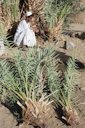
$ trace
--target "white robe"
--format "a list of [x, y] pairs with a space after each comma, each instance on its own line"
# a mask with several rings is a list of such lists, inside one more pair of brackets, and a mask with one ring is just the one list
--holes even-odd
[[31, 46], [32, 47], [36, 45], [36, 39], [35, 34], [31, 28], [30, 29], [30, 24], [25, 21], [27, 20], [22, 20], [19, 24], [16, 32], [14, 38], [14, 43], [18, 46], [20, 46], [21, 43], [23, 43], [23, 45]]

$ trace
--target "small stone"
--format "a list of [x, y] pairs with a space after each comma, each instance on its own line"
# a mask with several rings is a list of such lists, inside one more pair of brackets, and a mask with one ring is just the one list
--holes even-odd
[[82, 87], [81, 90], [84, 91], [85, 91], [85, 87]]
[[16, 128], [16, 124], [17, 124], [16, 120], [12, 114], [9, 110], [10, 109], [8, 109], [2, 105], [1, 107], [0, 105], [0, 128]]
[[76, 45], [72, 42], [65, 42], [65, 49], [68, 49], [66, 50], [71, 49], [75, 48]]

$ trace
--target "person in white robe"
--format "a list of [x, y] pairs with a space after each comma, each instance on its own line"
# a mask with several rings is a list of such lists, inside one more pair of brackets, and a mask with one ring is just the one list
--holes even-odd
[[32, 47], [36, 45], [37, 43], [36, 42], [36, 38], [35, 33], [31, 27], [30, 24], [32, 18], [33, 18], [31, 10], [30, 12], [29, 10], [26, 14], [26, 19], [21, 21], [18, 26], [18, 27], [14, 36], [14, 44], [18, 46], [23, 45]]

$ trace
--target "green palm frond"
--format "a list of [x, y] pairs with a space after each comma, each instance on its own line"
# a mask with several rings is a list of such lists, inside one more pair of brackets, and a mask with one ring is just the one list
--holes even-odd
[[44, 9], [45, 19], [48, 24], [49, 28], [51, 29], [57, 25], [58, 23], [59, 21], [59, 23], [62, 22], [63, 22], [63, 25], [69, 13], [70, 14], [72, 12], [73, 6], [74, 1], [72, 0], [45, 0], [45, 4]]
[[[34, 100], [37, 100], [42, 96], [43, 90], [44, 89], [46, 85], [44, 84], [48, 83], [51, 87], [52, 85], [50, 84], [54, 84], [55, 81], [58, 82], [56, 77], [58, 77], [56, 70], [57, 70], [57, 60], [58, 56], [56, 56], [56, 53], [54, 49], [49, 47], [48, 47], [44, 49], [40, 49], [34, 48], [29, 49], [29, 51], [26, 55], [22, 55], [22, 53], [21, 52], [17, 53], [16, 57], [14, 58], [12, 62], [7, 62], [7, 60], [1, 60], [0, 63], [0, 84], [4, 87], [16, 97], [16, 99], [21, 99], [19, 100], [25, 101], [25, 100], [30, 98]], [[46, 71], [48, 71], [48, 75], [47, 74]], [[54, 79], [53, 76], [51, 76], [54, 75]], [[48, 81], [48, 82], [45, 81], [49, 80]], [[54, 68], [53, 70], [51, 69]], [[56, 69], [55, 67], [56, 65]], [[49, 74], [51, 74], [50, 76]]]
[[19, 20], [20, 16], [19, 7], [19, 1], [17, 0], [3, 0], [3, 11], [4, 15], [9, 17], [9, 19], [10, 17], [12, 21], [16, 21]]
[[[59, 83], [59, 80], [56, 79], [56, 78], [59, 78], [57, 76], [52, 79], [54, 80], [54, 78], [55, 78], [56, 84], [51, 84], [51, 86], [50, 89], [52, 92], [53, 90], [58, 90], [57, 93], [54, 94], [55, 100], [57, 101], [57, 103], [59, 103], [62, 107], [68, 106], [68, 107], [71, 106], [72, 98], [73, 98], [74, 91], [76, 83], [78, 82], [78, 73], [76, 69], [75, 60], [70, 58], [69, 61], [67, 62], [67, 69], [65, 73], [65, 77], [64, 77], [64, 80], [62, 82], [60, 81], [60, 83]], [[55, 73], [56, 75], [59, 75]], [[55, 82], [52, 82], [55, 83]], [[51, 70], [51, 71], [53, 71]], [[52, 80], [50, 79], [52, 81]], [[51, 77], [52, 78], [52, 77]], [[58, 83], [58, 84], [57, 83]], [[49, 85], [50, 85], [50, 84]]]

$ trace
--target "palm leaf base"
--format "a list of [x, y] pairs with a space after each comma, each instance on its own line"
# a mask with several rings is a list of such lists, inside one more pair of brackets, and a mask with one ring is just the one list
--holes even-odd
[[79, 119], [77, 111], [71, 107], [67, 107], [63, 109], [64, 115], [66, 116], [62, 116], [62, 120], [63, 119], [69, 124], [72, 126], [78, 125], [79, 123]]
[[40, 101], [36, 102], [38, 101], [35, 102], [31, 100], [28, 101], [27, 102], [26, 100], [25, 105], [22, 105], [18, 100], [17, 104], [22, 108], [22, 112], [23, 116], [22, 114], [23, 120], [26, 124], [30, 124], [34, 126], [37, 126], [41, 128], [45, 128], [46, 126], [46, 122], [45, 117], [46, 113], [48, 113], [50, 109], [48, 105], [51, 104], [47, 102], [49, 101]]

